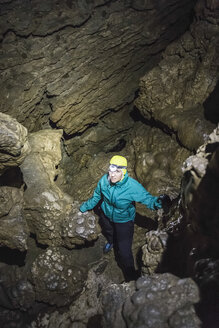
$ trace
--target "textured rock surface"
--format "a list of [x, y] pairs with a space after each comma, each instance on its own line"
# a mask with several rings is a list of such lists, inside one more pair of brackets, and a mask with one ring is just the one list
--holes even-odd
[[83, 288], [84, 283], [86, 279], [86, 272], [76, 263], [72, 263], [72, 259], [70, 254], [65, 254], [65, 251], [60, 248], [52, 247], [54, 248], [49, 248], [42, 254], [37, 257], [33, 263], [31, 270], [31, 280], [35, 288], [36, 294], [36, 300], [44, 302], [54, 305], [62, 306], [67, 304], [81, 292]]
[[16, 188], [8, 187], [3, 185], [0, 189], [0, 246], [6, 246], [12, 249], [17, 249], [23, 251], [27, 249], [27, 239], [29, 235], [29, 230], [26, 221], [22, 212], [23, 204], [23, 191]]
[[217, 83], [219, 70], [218, 51], [218, 38], [219, 32], [217, 20], [208, 20], [214, 16], [218, 19], [214, 1], [205, 2], [200, 0], [197, 6], [201, 12], [206, 14], [203, 20], [194, 21], [190, 28], [190, 31], [184, 34], [180, 39], [168, 46], [163, 54], [163, 58], [157, 66], [144, 76], [140, 84], [140, 94], [136, 102], [137, 107], [146, 118], [153, 118], [163, 123], [176, 133], [179, 139], [183, 145], [190, 149], [197, 149], [202, 143], [206, 141], [207, 135], [212, 131], [213, 127], [210, 122], [205, 121], [203, 103], [214, 89]]
[[[115, 296], [117, 307], [109, 309], [109, 311], [105, 311], [104, 319], [105, 321], [104, 327], [113, 327], [112, 323], [116, 320], [120, 324], [114, 327], [127, 327], [131, 328], [150, 327], [158, 328], [171, 327], [192, 327], [190, 328], [200, 327], [200, 322], [195, 313], [193, 306], [193, 304], [198, 302], [199, 298], [199, 295], [197, 286], [192, 279], [180, 279], [170, 274], [166, 273], [167, 274], [147, 276], [139, 278], [136, 283], [136, 290], [134, 286], [121, 286], [112, 285], [107, 287], [103, 293], [105, 301], [103, 306], [107, 304], [106, 301], [110, 301]], [[120, 313], [120, 323], [117, 317], [119, 307], [122, 311]]]
[[[98, 327], [102, 327], [102, 315], [103, 311], [101, 303], [101, 296], [102, 292], [107, 286], [112, 284], [112, 280], [117, 283], [121, 282], [121, 273], [116, 265], [115, 261], [109, 261], [109, 256], [107, 255], [88, 272], [87, 280], [86, 280], [84, 288], [77, 300], [76, 300], [70, 305], [68, 310], [63, 313], [59, 313], [58, 311], [54, 311], [53, 313], [44, 315], [39, 314], [37, 318], [30, 324], [32, 328], [40, 326], [44, 328], [50, 327], [52, 325], [53, 328], [57, 328], [62, 326], [67, 327], [69, 326], [75, 328]], [[115, 285], [119, 288], [120, 290], [119, 285]]]
[[[81, 135], [75, 136], [76, 137], [64, 141], [64, 148], [65, 150], [61, 164], [62, 172], [61, 170], [57, 180], [57, 184], [76, 199], [84, 200], [86, 196], [90, 196], [100, 175], [105, 173], [105, 170], [108, 169], [108, 160], [110, 157], [112, 152], [123, 148], [126, 143], [126, 134], [133, 128], [134, 122], [130, 115], [130, 112], [133, 106], [125, 106], [124, 109], [117, 112], [111, 112], [99, 120], [99, 124], [94, 127], [89, 129]], [[80, 184], [80, 188], [76, 187]]]
[[[197, 303], [199, 299], [198, 289], [195, 283], [190, 279], [180, 279], [168, 273], [161, 275], [154, 275], [152, 276], [139, 278], [136, 284], [137, 290], [130, 299], [127, 300], [124, 306], [123, 313], [128, 327], [149, 327], [163, 328], [166, 327], [186, 327], [185, 322], [188, 324], [188, 327], [200, 327], [200, 322], [196, 316], [192, 304]], [[178, 315], [178, 320], [174, 320]]]
[[[174, 202], [178, 198], [181, 176], [181, 164], [190, 154], [182, 145], [194, 150], [207, 138], [212, 125], [204, 120], [211, 117], [207, 108], [202, 105], [213, 90], [217, 93], [216, 81], [218, 72], [217, 54], [218, 19], [217, 2], [213, 0], [197, 1], [195, 21], [188, 32], [191, 9], [195, 1], [164, 0], [160, 1], [107, 1], [103, 0], [87, 1], [14, 0], [8, 1], [2, 0], [0, 6], [1, 47], [0, 52], [1, 86], [0, 90], [1, 100], [0, 110], [10, 113], [33, 132], [49, 126], [50, 130], [41, 131], [30, 135], [31, 152], [22, 164], [23, 177], [16, 184], [19, 189], [24, 182], [24, 216], [31, 232], [31, 238], [27, 239], [28, 230], [21, 214], [23, 191], [6, 187], [1, 188], [0, 224], [4, 223], [13, 228], [7, 230], [6, 225], [1, 231], [4, 248], [0, 249], [0, 292], [0, 321], [7, 326], [26, 327], [21, 317], [14, 309], [25, 311], [32, 328], [40, 327], [51, 328], [71, 327], [75, 328], [108, 327], [159, 327], [192, 328], [200, 326], [192, 305], [199, 301], [197, 287], [191, 279], [180, 279], [168, 274], [142, 277], [137, 283], [120, 284], [123, 278], [112, 253], [102, 256], [103, 237], [96, 240], [100, 231], [93, 213], [83, 214], [78, 213], [79, 202], [91, 196], [97, 181], [107, 170], [110, 157], [116, 153], [128, 157], [130, 175], [137, 179], [154, 195], [168, 193]], [[198, 307], [201, 318], [208, 317], [214, 318], [218, 287], [218, 161], [218, 129], [197, 153], [186, 161], [182, 195], [182, 212], [176, 221], [179, 228], [183, 217], [182, 229], [175, 234], [171, 246], [167, 241], [167, 233], [160, 231], [149, 232], [146, 236], [146, 244], [143, 248], [144, 273], [157, 271], [166, 254], [166, 246], [173, 247], [173, 252], [169, 254], [167, 270], [177, 271], [180, 262], [179, 275], [190, 274], [195, 278], [201, 289], [203, 303]], [[139, 250], [145, 241], [145, 230], [156, 228], [156, 220], [151, 220], [153, 212], [147, 213], [144, 208], [137, 218], [133, 247], [135, 259], [139, 259]], [[146, 99], [140, 91], [145, 120], [132, 115], [131, 111], [139, 77], [149, 71], [142, 81], [141, 92], [146, 85]], [[50, 128], [63, 127], [64, 153], [62, 172], [60, 168], [62, 131]], [[16, 151], [21, 130], [15, 128], [12, 149]], [[187, 28], [187, 33], [169, 47], [162, 56], [161, 51]], [[36, 242], [35, 249], [29, 241], [35, 238]], [[15, 248], [26, 252], [11, 251], [8, 247]], [[16, 160], [12, 163], [17, 167], [21, 162]], [[7, 185], [5, 176], [0, 185]], [[163, 56], [158, 67], [151, 70]], [[2, 308], [13, 309], [10, 314]], [[86, 273], [91, 266], [90, 272], [86, 281]], [[216, 123], [216, 113], [212, 122]]]
[[108, 267], [103, 261], [102, 264], [98, 264], [94, 269], [90, 270], [84, 291], [75, 303], [70, 306], [68, 311], [62, 314], [55, 312], [49, 315], [39, 316], [36, 321], [32, 322], [31, 327], [41, 326], [44, 328], [51, 327], [58, 328], [63, 325], [66, 327], [83, 328], [92, 326], [105, 328], [114, 327], [155, 327], [190, 328], [200, 327], [200, 322], [195, 313], [193, 306], [199, 299], [199, 295], [197, 286], [191, 278], [180, 279], [170, 274], [154, 275], [139, 278], [137, 282], [124, 283], [119, 285], [106, 280], [105, 272]]
[[81, 244], [86, 242], [86, 240], [90, 241], [97, 238], [99, 230], [95, 217], [92, 213], [86, 214], [79, 213], [79, 203], [73, 200], [69, 195], [62, 192], [56, 185], [54, 181], [55, 177], [58, 173], [57, 167], [60, 161], [61, 157], [60, 139], [62, 135], [62, 131], [44, 130], [30, 135], [31, 153], [26, 158], [24, 162], [21, 166], [24, 180], [27, 186], [24, 196], [24, 209], [25, 217], [32, 233], [37, 235], [36, 236], [39, 243], [56, 246], [61, 245], [73, 248], [75, 244]]
[[164, 255], [166, 248], [168, 238], [168, 234], [166, 232], [158, 231], [149, 231], [146, 235], [145, 245], [142, 248], [142, 263], [143, 261], [142, 272], [145, 274], [151, 274], [155, 272], [158, 270]]
[[[102, 320], [104, 328], [117, 327], [126, 328], [127, 326], [125, 322], [124, 323], [124, 318], [122, 314], [125, 301], [132, 296], [135, 287], [135, 283], [131, 281], [128, 285], [124, 283], [120, 285], [112, 284], [107, 287], [103, 292], [101, 299], [102, 306], [103, 312], [103, 320]], [[108, 304], [112, 304], [111, 308], [110, 306], [109, 308]]]
[[213, 327], [218, 325], [219, 320], [218, 297], [219, 293], [218, 282], [218, 256], [219, 252], [218, 241], [218, 234], [219, 228], [218, 224], [219, 210], [218, 201], [219, 179], [219, 126], [210, 135], [208, 141], [198, 149], [196, 155], [189, 157], [184, 164], [184, 174], [182, 182], [182, 206], [184, 213], [184, 217], [187, 223], [187, 229], [185, 233], [187, 240], [186, 247], [184, 247], [184, 253], [187, 248], [187, 274], [192, 275], [199, 285], [201, 294], [201, 301], [198, 308], [198, 312], [200, 317], [203, 322], [204, 327]]
[[182, 194], [183, 204], [187, 217], [188, 222], [191, 224], [193, 231], [206, 237], [208, 241], [206, 240], [212, 250], [215, 249], [215, 253], [219, 250], [218, 245], [219, 231], [218, 220], [219, 206], [218, 201], [219, 179], [219, 125], [209, 136], [208, 141], [197, 150], [197, 155], [191, 156], [185, 161], [184, 166], [183, 190]]
[[2, 42], [0, 67], [2, 71], [0, 92], [1, 100], [0, 111], [12, 114], [31, 131], [36, 131], [48, 125], [50, 119], [69, 134], [84, 130], [91, 124], [98, 121], [99, 116], [111, 109], [117, 110], [127, 103], [133, 100], [134, 94], [138, 87], [138, 79], [160, 58], [160, 53], [167, 45], [187, 28], [190, 21], [190, 14], [195, 1], [166, 0], [162, 1], [108, 1], [104, 0], [86, 1], [66, 1], [62, 2], [50, 0], [43, 1], [37, 0], [26, 1], [18, 0], [7, 2], [1, 2], [1, 34]]
[[179, 145], [173, 136], [163, 133], [160, 129], [152, 128], [143, 125], [135, 126], [135, 131], [131, 136], [130, 141], [133, 148], [135, 161], [134, 164], [134, 169], [137, 179], [153, 194], [161, 194], [165, 193], [170, 195], [171, 197], [175, 198], [179, 192], [181, 176], [181, 166], [184, 159], [188, 157], [190, 153]]
[[[33, 285], [28, 281], [26, 271], [25, 273], [24, 267], [21, 268], [17, 266], [13, 265], [7, 265], [1, 263], [0, 270], [0, 281], [1, 279], [0, 286], [0, 306], [9, 309], [19, 309], [25, 311], [30, 308], [34, 304], [35, 298], [35, 293]], [[17, 258], [19, 255], [17, 252]], [[0, 307], [0, 313], [2, 312]], [[10, 254], [13, 256], [13, 253]]]
[[[190, 155], [189, 151], [181, 147], [176, 141], [174, 137], [163, 133], [157, 128], [152, 128], [138, 122], [129, 131], [129, 135], [125, 139], [125, 146], [121, 151], [105, 153], [100, 148], [93, 158], [90, 152], [85, 150], [83, 146], [77, 150], [76, 159], [72, 163], [73, 170], [70, 173], [70, 166], [64, 167], [61, 175], [62, 177], [59, 182], [61, 188], [67, 191], [75, 199], [82, 201], [86, 200], [91, 197], [94, 189], [98, 181], [108, 170], [108, 164], [111, 157], [115, 154], [119, 154], [128, 158], [128, 172], [130, 176], [136, 179], [143, 184], [146, 189], [154, 195], [157, 195], [165, 193], [170, 195], [171, 199], [175, 199], [179, 195], [182, 172], [181, 168], [184, 160]], [[140, 204], [136, 204], [138, 213], [150, 217], [158, 214], [147, 209], [145, 206]], [[76, 187], [80, 184], [80, 188]]]
[[17, 120], [6, 114], [0, 113], [0, 173], [4, 173], [2, 172], [9, 167], [16, 166], [20, 165], [29, 151], [29, 145], [27, 139], [27, 129], [19, 123], [18, 124]]

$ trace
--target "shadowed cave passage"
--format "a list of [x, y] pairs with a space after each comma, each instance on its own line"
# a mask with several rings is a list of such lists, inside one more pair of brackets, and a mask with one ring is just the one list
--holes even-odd
[[219, 105], [219, 81], [213, 91], [205, 101], [203, 104], [204, 108], [204, 111], [206, 119], [216, 124], [219, 122], [219, 109], [218, 111]]

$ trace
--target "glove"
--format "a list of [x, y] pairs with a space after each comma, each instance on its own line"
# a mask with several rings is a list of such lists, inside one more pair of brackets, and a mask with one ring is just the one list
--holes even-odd
[[161, 203], [162, 207], [164, 211], [164, 213], [168, 213], [171, 205], [171, 200], [169, 196], [165, 194], [163, 194], [158, 197], [158, 202]]

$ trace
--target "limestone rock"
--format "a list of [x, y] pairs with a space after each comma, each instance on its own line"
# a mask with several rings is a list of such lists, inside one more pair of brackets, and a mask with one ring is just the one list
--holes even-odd
[[[51, 326], [54, 328], [58, 328], [61, 324], [66, 327], [69, 325], [74, 328], [85, 328], [89, 326], [98, 326], [102, 324], [102, 314], [104, 310], [102, 304], [102, 296], [104, 289], [108, 286], [117, 286], [117, 290], [120, 289], [120, 285], [115, 285], [121, 283], [121, 275], [115, 261], [109, 261], [109, 257], [107, 255], [106, 257], [94, 264], [89, 271], [85, 282], [83, 291], [75, 301], [62, 313], [55, 311], [52, 313], [41, 316], [40, 315], [32, 322], [30, 327], [34, 328], [36, 325], [39, 326], [45, 323], [45, 328]], [[109, 310], [109, 305], [104, 307]], [[128, 286], [122, 289], [130, 289]], [[78, 255], [76, 255], [76, 260], [77, 262]]]
[[219, 233], [219, 225], [218, 221], [219, 213], [218, 197], [219, 183], [219, 125], [209, 136], [208, 141], [199, 147], [196, 154], [186, 160], [183, 167], [184, 174], [182, 182], [182, 208], [184, 216], [184, 220], [187, 224], [187, 228], [185, 232], [187, 243], [183, 250], [187, 255], [185, 260], [188, 268], [188, 274], [192, 275], [200, 287], [201, 301], [198, 308], [200, 316], [204, 326], [210, 326], [212, 322], [218, 322], [218, 310], [215, 306], [218, 302], [218, 293], [219, 289], [218, 284], [218, 260], [219, 248], [218, 243]]
[[[127, 327], [123, 317], [122, 314], [124, 304], [127, 298], [130, 298], [133, 293], [134, 286], [134, 282], [130, 282], [128, 285], [128, 283], [124, 283], [120, 285], [112, 284], [106, 287], [101, 296], [101, 300], [103, 312], [103, 327], [106, 328], [115, 327], [119, 327], [123, 328]], [[111, 306], [110, 307], [107, 305], [111, 304]]]
[[147, 127], [143, 125], [135, 126], [135, 131], [131, 137], [131, 143], [134, 147], [135, 159], [134, 169], [137, 178], [145, 187], [148, 190], [155, 195], [164, 194], [168, 194], [172, 197], [175, 198], [179, 192], [181, 176], [181, 167], [182, 163], [190, 154], [185, 148], [180, 147], [174, 138], [166, 134], [162, 133], [159, 129]]
[[151, 274], [157, 271], [161, 265], [166, 249], [168, 239], [168, 235], [166, 232], [158, 231], [148, 231], [150, 232], [146, 233], [145, 244], [142, 248], [142, 260], [143, 264], [142, 268], [142, 272], [146, 274]]
[[[98, 179], [98, 174], [105, 173], [105, 169], [107, 170], [108, 161], [112, 152], [123, 148], [126, 143], [126, 134], [133, 128], [134, 122], [130, 115], [132, 106], [125, 106], [125, 107], [117, 112], [111, 112], [102, 118], [100, 118], [98, 123], [95, 127], [87, 129], [83, 134], [70, 139], [64, 140], [64, 150], [65, 150], [62, 161], [60, 164], [60, 173], [57, 180], [57, 184], [64, 190], [76, 199], [84, 200], [91, 195], [96, 182], [92, 181], [94, 177]], [[76, 188], [78, 184], [80, 184], [80, 188]], [[91, 170], [87, 170], [90, 166]]]
[[[35, 292], [33, 286], [27, 278], [27, 275], [25, 271], [24, 267], [19, 267], [15, 265], [7, 265], [1, 263], [0, 270], [0, 306], [11, 310], [18, 309], [24, 311], [30, 308], [34, 304], [35, 300]], [[13, 256], [13, 253], [10, 254]], [[18, 252], [17, 255], [18, 257]]]
[[0, 189], [0, 246], [6, 246], [12, 249], [17, 249], [24, 252], [27, 248], [27, 239], [29, 235], [29, 230], [26, 221], [22, 212], [23, 202], [23, 191], [19, 189], [11, 187], [3, 186]]
[[0, 91], [1, 103], [0, 110], [14, 116], [32, 132], [49, 126], [50, 120], [69, 135], [84, 130], [92, 124], [96, 123], [100, 116], [112, 109], [116, 111], [126, 104], [131, 102], [138, 87], [139, 78], [158, 61], [161, 52], [170, 42], [178, 37], [188, 26], [190, 22], [190, 13], [196, 1], [167, 0], [163, 1], [149, 1], [145, 5], [138, 1], [108, 1], [104, 0], [86, 1], [66, 1], [62, 2], [50, 0], [43, 1], [35, 0], [28, 2], [18, 0], [11, 2], [1, 2], [0, 6], [1, 20], [0, 26], [2, 43], [0, 54], [1, 83]]
[[99, 227], [95, 218], [90, 211], [88, 215], [79, 213], [79, 203], [75, 201], [67, 194], [57, 187], [54, 181], [58, 171], [57, 167], [60, 161], [61, 157], [60, 139], [62, 135], [62, 131], [43, 130], [30, 136], [31, 153], [27, 157], [21, 167], [24, 180], [27, 186], [24, 196], [25, 203], [24, 208], [25, 217], [32, 233], [36, 235], [38, 242], [43, 244], [56, 246], [60, 245], [72, 248], [77, 244], [81, 244], [98, 238]]
[[189, 278], [184, 279], [180, 279], [173, 275], [168, 273], [160, 275], [159, 274], [139, 278], [136, 283], [136, 287], [137, 291], [133, 293], [131, 297], [126, 300], [123, 310], [123, 314], [127, 327], [132, 328], [148, 327], [153, 328], [166, 328], [171, 327], [175, 328], [182, 327], [192, 327], [190, 328], [200, 327], [200, 322], [195, 313], [193, 306], [193, 304], [199, 302], [199, 294], [197, 286], [193, 280]]
[[[146, 118], [152, 118], [161, 122], [168, 126], [170, 130], [176, 133], [181, 143], [189, 149], [197, 149], [205, 140], [215, 126], [205, 120], [205, 116], [204, 109], [202, 105], [214, 89], [217, 83], [219, 63], [218, 58], [218, 25], [209, 23], [208, 16], [202, 21], [194, 21], [190, 28], [190, 31], [186, 33], [178, 40], [169, 45], [163, 54], [163, 58], [159, 64], [145, 75], [141, 80], [140, 85], [140, 94], [136, 101], [136, 105]], [[205, 5], [204, 1], [198, 1], [203, 9], [210, 9], [209, 4]], [[208, 1], [213, 4], [215, 1]]]
[[218, 215], [219, 211], [218, 204], [218, 190], [219, 186], [218, 182], [219, 172], [219, 125], [210, 135], [208, 141], [197, 150], [197, 154], [188, 158], [184, 163], [183, 167], [184, 175], [182, 183], [182, 195], [183, 207], [185, 211], [188, 222], [191, 224], [193, 230], [200, 233], [204, 236], [211, 239], [207, 242], [211, 244], [211, 249], [218, 249], [217, 245], [218, 237]]
[[19, 123], [18, 124], [17, 120], [6, 114], [0, 113], [0, 174], [6, 169], [13, 166], [19, 166], [23, 161], [29, 151], [29, 144], [27, 140], [27, 129]]
[[35, 288], [36, 292], [36, 300], [44, 302], [54, 305], [62, 306], [67, 304], [81, 292], [83, 288], [84, 283], [86, 276], [86, 272], [75, 263], [72, 263], [71, 256], [62, 252], [61, 248], [52, 247], [47, 249], [44, 253], [38, 256], [33, 263], [31, 270], [31, 280]]

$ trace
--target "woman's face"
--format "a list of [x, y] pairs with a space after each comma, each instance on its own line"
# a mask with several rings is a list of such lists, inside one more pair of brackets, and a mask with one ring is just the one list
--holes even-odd
[[113, 172], [109, 171], [109, 176], [112, 183], [114, 183], [118, 182], [122, 179], [123, 175], [123, 173], [121, 169], [117, 169], [117, 170]]

